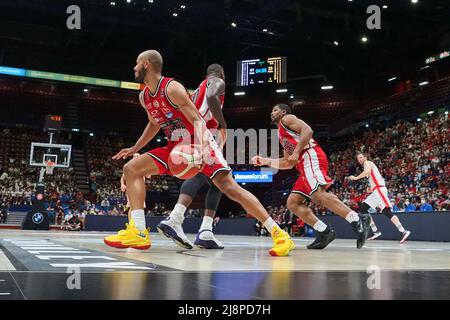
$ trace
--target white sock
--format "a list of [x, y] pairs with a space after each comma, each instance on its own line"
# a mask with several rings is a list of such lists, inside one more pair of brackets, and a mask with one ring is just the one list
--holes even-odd
[[402, 225], [401, 223], [397, 225], [396, 226], [400, 233], [404, 233], [405, 231], [405, 230]]
[[359, 217], [357, 213], [354, 211], [350, 211], [346, 217], [344, 218], [350, 223], [359, 221]]
[[170, 219], [175, 219], [179, 221], [181, 224], [184, 220], [184, 214], [187, 208], [184, 205], [180, 204], [176, 204], [170, 214]]
[[277, 223], [271, 218], [269, 217], [263, 224], [264, 228], [265, 227], [271, 234], [275, 228], [278, 227]]
[[378, 230], [374, 222], [371, 222], [370, 226], [373, 232], [376, 233]]
[[146, 228], [145, 214], [143, 209], [139, 209], [135, 210], [132, 210], [131, 212], [131, 216], [134, 221], [135, 225], [136, 228], [141, 231], [145, 230]]
[[313, 227], [316, 231], [321, 232], [325, 231], [327, 227], [327, 225], [325, 223], [320, 220], [318, 220], [314, 225]]
[[203, 219], [202, 223], [200, 227], [199, 231], [205, 230], [209, 230], [212, 231], [213, 218], [208, 216], [204, 216]]

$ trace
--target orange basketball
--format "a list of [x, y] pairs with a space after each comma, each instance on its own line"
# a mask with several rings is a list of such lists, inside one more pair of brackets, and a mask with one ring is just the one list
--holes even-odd
[[174, 148], [171, 152], [168, 162], [169, 168], [173, 176], [184, 180], [189, 179], [193, 177], [200, 172], [200, 168], [202, 163], [202, 156], [199, 150], [195, 146], [191, 144], [192, 145], [179, 145]]

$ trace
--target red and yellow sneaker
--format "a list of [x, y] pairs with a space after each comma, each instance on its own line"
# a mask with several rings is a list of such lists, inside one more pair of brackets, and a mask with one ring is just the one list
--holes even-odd
[[126, 230], [121, 230], [115, 235], [109, 236], [104, 238], [104, 243], [109, 246], [116, 248], [132, 248], [142, 250], [149, 249], [151, 246], [151, 241], [149, 235], [149, 230], [139, 231], [135, 226], [133, 219], [131, 219], [129, 224], [126, 224]]
[[287, 256], [291, 250], [295, 249], [295, 245], [294, 243], [287, 232], [283, 231], [278, 225], [273, 231], [272, 234], [272, 238], [274, 242], [274, 247], [269, 250], [269, 254], [273, 256]]

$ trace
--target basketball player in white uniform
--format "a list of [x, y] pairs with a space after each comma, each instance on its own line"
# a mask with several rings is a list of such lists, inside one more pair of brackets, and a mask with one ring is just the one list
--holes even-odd
[[[364, 168], [363, 172], [357, 176], [349, 176], [348, 179], [354, 181], [368, 177], [372, 192], [363, 202], [360, 207], [360, 211], [363, 213], [368, 213], [368, 209], [371, 208], [375, 209], [379, 207], [384, 215], [389, 218], [392, 223], [396, 226], [401, 235], [400, 243], [404, 243], [410, 235], [410, 231], [404, 229], [398, 217], [392, 213], [390, 202], [385, 181], [376, 165], [371, 161], [367, 160], [366, 156], [362, 153], [357, 153], [357, 160]], [[372, 218], [371, 221], [371, 228], [374, 234], [369, 240], [373, 240], [381, 236], [381, 232], [377, 228]]]

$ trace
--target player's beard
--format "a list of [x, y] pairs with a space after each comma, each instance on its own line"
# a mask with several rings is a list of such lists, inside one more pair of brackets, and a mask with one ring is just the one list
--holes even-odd
[[138, 70], [138, 74], [139, 75], [135, 76], [135, 80], [140, 83], [144, 83], [144, 78], [145, 80], [146, 73], [144, 69], [140, 69], [142, 70]]
[[278, 121], [274, 118], [271, 117], [271, 123], [275, 125], [279, 124], [278, 123]]

